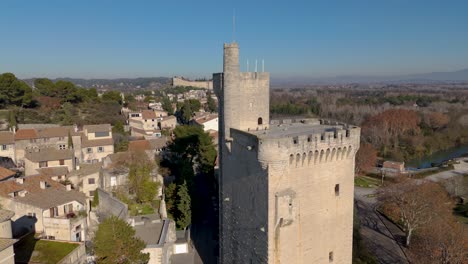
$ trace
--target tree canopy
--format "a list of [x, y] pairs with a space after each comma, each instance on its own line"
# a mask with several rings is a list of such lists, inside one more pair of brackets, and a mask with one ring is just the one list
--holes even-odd
[[207, 101], [206, 110], [210, 112], [216, 112], [218, 111], [218, 107], [214, 99], [212, 98], [210, 93], [208, 93], [207, 96]]
[[406, 235], [406, 245], [409, 246], [413, 235], [416, 231], [428, 226], [438, 215], [451, 215], [452, 204], [447, 193], [444, 188], [437, 184], [432, 182], [426, 181], [406, 179], [402, 179], [400, 182], [383, 187], [379, 191], [378, 199], [383, 203], [384, 210], [388, 210], [393, 212], [396, 222], [401, 222]]
[[172, 115], [174, 113], [171, 101], [170, 101], [169, 97], [163, 97], [162, 102], [162, 106], [163, 110], [168, 112], [169, 115]]
[[111, 101], [118, 102], [121, 106], [122, 104], [122, 98], [120, 94], [120, 92], [116, 91], [108, 91], [102, 94], [102, 100], [107, 101]]
[[179, 212], [179, 216], [176, 220], [178, 226], [185, 229], [189, 224], [190, 226], [192, 214], [191, 213], [191, 200], [188, 189], [187, 182], [183, 181], [185, 182], [181, 185], [180, 185], [177, 193], [179, 200], [178, 198], [177, 208]]
[[55, 98], [59, 98], [62, 103], [68, 102], [74, 104], [79, 103], [85, 101], [92, 100], [97, 98], [97, 92], [95, 88], [89, 89], [76, 87], [73, 83], [65, 80], [60, 80], [54, 83], [50, 80], [46, 78], [39, 78], [34, 81], [34, 85], [37, 91], [40, 95]]
[[135, 230], [126, 222], [114, 216], [110, 217], [99, 224], [94, 240], [94, 249], [97, 259], [97, 263], [108, 264], [140, 264], [147, 263], [149, 260], [149, 253], [140, 253], [145, 247], [145, 243], [140, 239], [135, 236]]
[[198, 167], [202, 173], [208, 173], [212, 172], [214, 164], [216, 157], [216, 151], [212, 142], [212, 138], [198, 126], [190, 126], [185, 125], [181, 126], [177, 126], [173, 132], [175, 136], [173, 143], [169, 146], [171, 151], [180, 155], [185, 158], [189, 159], [191, 162], [194, 161], [197, 163]]
[[32, 95], [32, 89], [24, 82], [16, 78], [15, 74], [9, 73], [5, 73], [0, 75], [0, 108], [8, 107], [9, 105], [13, 105], [21, 107], [28, 107], [33, 105], [34, 103]]
[[371, 144], [367, 143], [362, 143], [356, 155], [356, 163], [355, 168], [357, 175], [358, 173], [371, 171], [376, 165], [377, 159], [377, 152], [373, 146]]

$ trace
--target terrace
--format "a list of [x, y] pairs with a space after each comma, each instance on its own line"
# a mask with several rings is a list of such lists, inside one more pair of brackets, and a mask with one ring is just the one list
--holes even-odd
[[43, 263], [47, 264], [60, 263], [60, 261], [68, 256], [75, 250], [83, 244], [79, 244], [81, 243], [63, 242], [36, 239], [33, 234], [29, 234], [17, 242], [14, 247], [15, 255], [15, 263]]

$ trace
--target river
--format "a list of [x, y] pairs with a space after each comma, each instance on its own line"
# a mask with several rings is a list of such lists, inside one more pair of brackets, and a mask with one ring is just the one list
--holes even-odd
[[419, 158], [413, 159], [407, 162], [406, 161], [406, 165], [409, 169], [414, 168], [430, 168], [432, 163], [439, 164], [445, 161], [455, 158], [460, 157], [465, 154], [468, 154], [468, 145], [462, 145], [448, 149], [435, 152], [430, 155], [424, 156]]

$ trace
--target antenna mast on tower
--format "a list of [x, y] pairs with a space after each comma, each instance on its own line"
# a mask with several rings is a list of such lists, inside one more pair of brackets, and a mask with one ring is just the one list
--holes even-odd
[[235, 7], [233, 10], [233, 37], [232, 35], [233, 39], [233, 42], [235, 42], [236, 25], [236, 21], [235, 17], [236, 19], [235, 11]]

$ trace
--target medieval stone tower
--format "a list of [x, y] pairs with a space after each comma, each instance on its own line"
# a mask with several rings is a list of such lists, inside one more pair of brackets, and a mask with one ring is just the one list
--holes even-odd
[[259, 72], [240, 72], [239, 61], [239, 48], [237, 43], [224, 44], [224, 66], [223, 73], [213, 74], [213, 85], [219, 99], [220, 121], [219, 125], [220, 171], [219, 187], [220, 191], [220, 263], [272, 263], [277, 264], [352, 263], [353, 198], [354, 184], [354, 166], [355, 154], [359, 146], [360, 128], [316, 119], [269, 121], [269, 73]]

